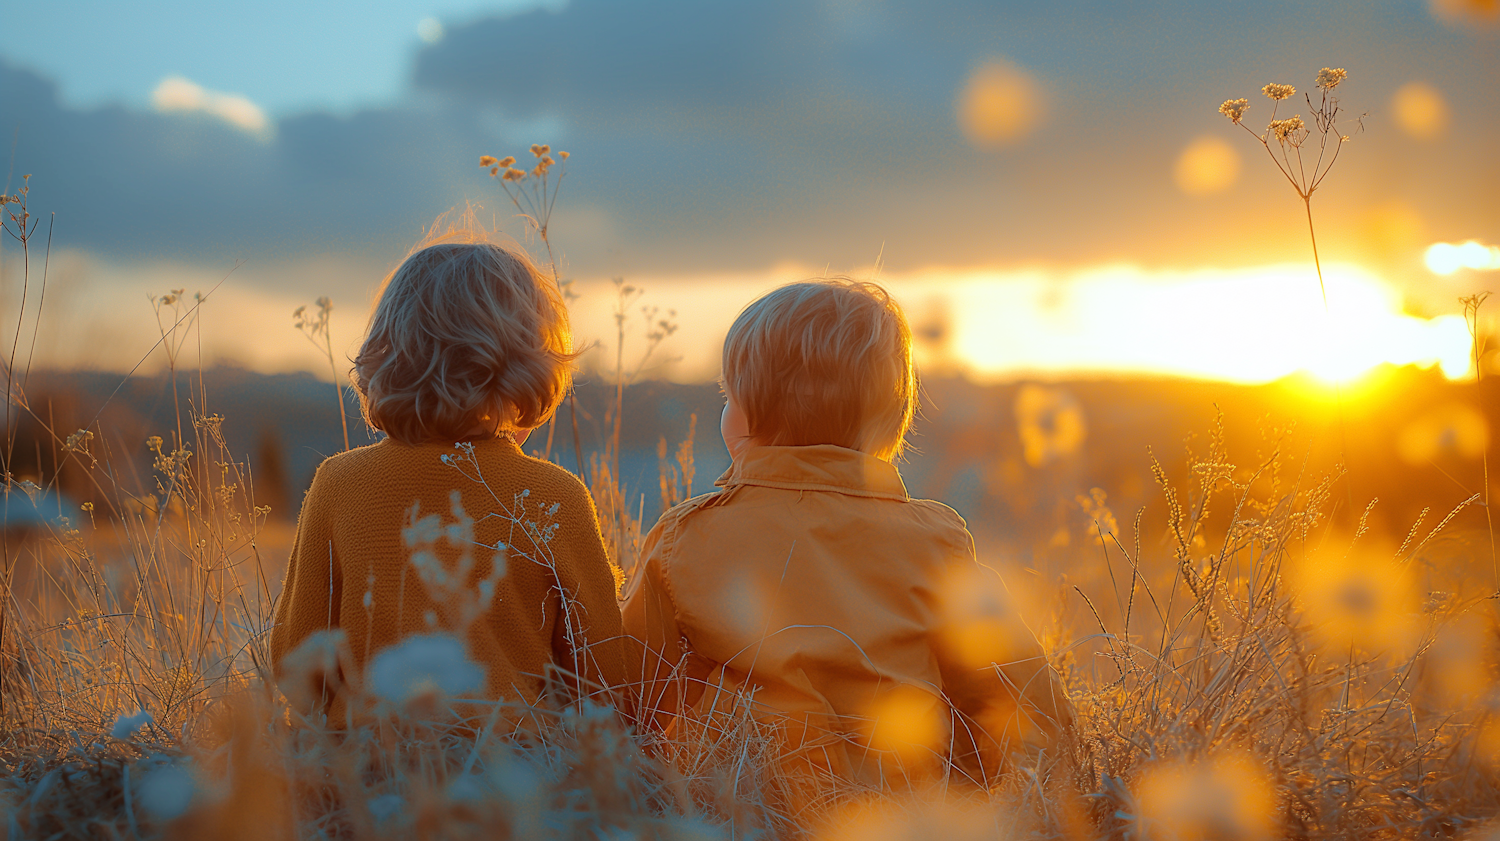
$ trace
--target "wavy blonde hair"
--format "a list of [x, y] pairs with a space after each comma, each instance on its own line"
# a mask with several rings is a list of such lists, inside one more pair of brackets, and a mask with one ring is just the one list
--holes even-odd
[[403, 443], [452, 442], [469, 436], [476, 427], [499, 433], [537, 427], [552, 415], [571, 383], [571, 336], [565, 304], [557, 285], [543, 274], [519, 246], [497, 244], [468, 216], [458, 225], [438, 234], [439, 222], [383, 284], [350, 377], [359, 391], [365, 421]]
[[889, 461], [900, 455], [916, 409], [918, 382], [911, 356], [911, 330], [899, 305], [877, 284], [838, 277], [805, 281], [781, 287], [750, 304], [731, 326], [723, 348], [722, 369], [725, 390], [745, 415], [750, 435], [767, 445], [832, 444], [862, 451]]

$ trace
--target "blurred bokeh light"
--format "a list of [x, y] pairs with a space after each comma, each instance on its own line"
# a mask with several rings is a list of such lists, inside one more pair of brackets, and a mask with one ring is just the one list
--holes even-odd
[[1038, 83], [1031, 75], [1008, 61], [992, 60], [973, 71], [959, 97], [958, 108], [959, 124], [966, 137], [974, 144], [983, 147], [1001, 146], [1021, 140], [1040, 124], [1044, 113], [1044, 98]]
[[1209, 195], [1226, 190], [1236, 182], [1240, 171], [1241, 159], [1239, 152], [1222, 138], [1214, 136], [1202, 136], [1189, 143], [1179, 155], [1174, 170], [1174, 181], [1185, 194], [1197, 196]]
[[1396, 442], [1398, 453], [1406, 463], [1416, 466], [1422, 466], [1445, 456], [1455, 455], [1467, 459], [1480, 458], [1486, 451], [1490, 438], [1488, 421], [1478, 409], [1465, 403], [1448, 403], [1428, 410], [1409, 422], [1402, 430]]
[[1413, 81], [1404, 85], [1393, 94], [1391, 105], [1398, 126], [1410, 136], [1424, 140], [1431, 140], [1441, 137], [1446, 131], [1450, 117], [1447, 101], [1438, 90], [1426, 83]]

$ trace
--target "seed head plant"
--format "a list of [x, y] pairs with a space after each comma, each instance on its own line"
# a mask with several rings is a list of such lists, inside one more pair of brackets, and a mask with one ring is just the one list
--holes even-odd
[[331, 313], [333, 306], [329, 297], [323, 296], [314, 301], [318, 311], [310, 314], [305, 305], [299, 307], [293, 312], [294, 326], [301, 333], [327, 358], [337, 395], [344, 449], [348, 450], [350, 446], [347, 419], [342, 381], [338, 374], [332, 348], [331, 331]]
[[[1319, 101], [1314, 104], [1310, 94], [1303, 93], [1313, 124], [1310, 128], [1300, 114], [1278, 119], [1282, 102], [1295, 96], [1297, 92], [1293, 85], [1271, 83], [1262, 87], [1262, 93], [1273, 102], [1271, 117], [1265, 129], [1258, 133], [1244, 122], [1246, 111], [1250, 109], [1249, 101], [1243, 98], [1227, 100], [1220, 105], [1218, 111], [1235, 125], [1243, 129], [1262, 146], [1276, 167], [1304, 203], [1317, 273], [1326, 310], [1327, 296], [1320, 265], [1310, 201], [1336, 162], [1344, 145], [1351, 138], [1341, 133], [1337, 124], [1341, 108], [1340, 99], [1334, 92], [1349, 76], [1344, 68], [1324, 68], [1316, 76], [1314, 84], [1319, 93]], [[1311, 156], [1314, 134], [1317, 155], [1314, 160]]]

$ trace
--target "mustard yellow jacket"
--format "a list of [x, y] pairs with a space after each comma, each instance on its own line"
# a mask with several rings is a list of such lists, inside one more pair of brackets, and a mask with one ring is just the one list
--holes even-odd
[[[910, 498], [895, 466], [857, 451], [830, 445], [751, 448], [716, 482], [722, 489], [687, 501], [664, 514], [645, 541], [642, 566], [628, 588], [622, 616], [632, 641], [627, 666], [640, 672], [640, 707], [648, 724], [670, 731], [685, 712], [689, 721], [740, 709], [777, 724], [791, 754], [833, 774], [879, 784], [939, 757], [996, 765], [1008, 739], [1045, 740], [1067, 716], [1067, 704], [1034, 637], [1006, 605], [999, 577], [977, 564], [973, 540], [960, 516], [941, 503]], [[999, 666], [976, 657], [1001, 651]]]

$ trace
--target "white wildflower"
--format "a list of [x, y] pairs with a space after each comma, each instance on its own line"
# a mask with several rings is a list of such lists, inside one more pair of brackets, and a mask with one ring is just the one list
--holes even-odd
[[111, 731], [112, 738], [119, 740], [126, 740], [131, 738], [140, 730], [149, 724], [153, 723], [154, 719], [148, 711], [139, 710], [131, 715], [122, 715], [116, 722]]
[[197, 783], [190, 769], [179, 762], [168, 761], [151, 768], [144, 773], [136, 791], [138, 801], [144, 810], [159, 821], [170, 821], [182, 815], [190, 806], [197, 789]]
[[387, 794], [370, 799], [367, 803], [367, 807], [376, 822], [383, 822], [402, 812], [405, 807], [405, 800], [397, 794]]
[[369, 671], [369, 686], [375, 695], [390, 704], [401, 706], [420, 696], [434, 694], [450, 697], [480, 691], [484, 682], [484, 669], [468, 659], [464, 646], [457, 638], [441, 634], [412, 636], [378, 653], [372, 660]]

